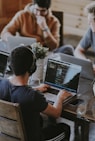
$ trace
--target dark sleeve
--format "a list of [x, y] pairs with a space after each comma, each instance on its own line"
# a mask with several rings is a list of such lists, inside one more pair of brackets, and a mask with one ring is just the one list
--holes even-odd
[[2, 78], [1, 80], [0, 78], [0, 99], [8, 101], [11, 101], [9, 89], [9, 83], [7, 79]]
[[[48, 101], [47, 103], [46, 99], [43, 94], [38, 91], [34, 91], [33, 98], [33, 105], [32, 105], [34, 109], [40, 112], [44, 111], [47, 107], [48, 105]], [[32, 107], [31, 106], [31, 108], [32, 108]]]
[[91, 47], [91, 32], [92, 32], [90, 28], [89, 28], [85, 34], [84, 35], [79, 44], [80, 44], [82, 48], [86, 50], [90, 47]]

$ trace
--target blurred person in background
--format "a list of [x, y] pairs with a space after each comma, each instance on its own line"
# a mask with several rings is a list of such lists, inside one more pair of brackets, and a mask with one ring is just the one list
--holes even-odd
[[45, 92], [51, 86], [45, 85], [47, 84], [42, 84], [34, 89], [33, 87], [28, 85], [29, 76], [30, 76], [35, 72], [36, 68], [36, 62], [35, 57], [30, 48], [30, 46], [18, 46], [20, 47], [14, 49], [11, 53], [9, 63], [8, 63], [10, 66], [13, 72], [13, 75], [7, 79], [0, 79], [0, 99], [16, 103], [19, 103], [21, 107], [22, 115], [25, 127], [25, 129], [28, 139], [28, 141], [43, 141], [51, 139], [52, 140], [69, 141], [70, 135], [70, 126], [64, 123], [56, 123], [56, 122], [46, 125], [48, 126], [43, 127], [41, 115], [40, 114], [42, 113], [46, 115], [55, 119], [59, 117], [61, 117], [60, 116], [62, 112], [63, 102], [67, 97], [71, 95], [71, 94], [63, 90], [59, 91], [59, 92], [55, 100], [55, 102], [52, 106], [50, 103], [48, 103], [42, 92]]
[[[88, 21], [89, 27], [86, 32], [85, 34], [79, 43], [75, 50], [74, 55], [79, 58], [88, 60], [89, 61], [90, 61], [86, 56], [85, 54], [88, 49], [92, 47], [94, 53], [95, 51], [95, 2], [93, 2], [89, 4], [85, 7], [85, 11], [87, 15], [88, 13]], [[95, 65], [93, 62], [93, 70], [95, 73]]]
[[32, 3], [27, 4], [24, 9], [16, 13], [16, 14], [8, 24], [6, 25], [1, 33], [1, 38], [6, 41], [7, 41], [9, 36], [15, 36], [17, 32], [21, 35], [19, 36], [23, 36], [35, 38], [36, 38], [38, 43], [39, 41], [44, 47], [48, 47], [50, 52], [54, 50], [55, 54], [57, 52], [65, 53], [66, 54], [73, 55], [73, 47], [70, 45], [63, 46], [60, 48], [59, 49], [60, 36], [60, 32], [59, 34], [60, 28], [60, 23], [58, 19], [53, 15], [50, 6], [51, 8], [51, 0], [34, 0], [34, 2]]
[[43, 46], [47, 46], [51, 51], [59, 46], [59, 39], [60, 35], [59, 34], [60, 24], [57, 18], [53, 15], [51, 10], [50, 8], [51, 4], [51, 0], [34, 0], [34, 3], [29, 3], [29, 4], [25, 6], [24, 10], [21, 10], [18, 12], [16, 14], [3, 30], [1, 34], [1, 38], [4, 40], [7, 40], [8, 36], [12, 35], [16, 35], [17, 31], [21, 36], [23, 36], [29, 37], [36, 38], [38, 43], [39, 41]]

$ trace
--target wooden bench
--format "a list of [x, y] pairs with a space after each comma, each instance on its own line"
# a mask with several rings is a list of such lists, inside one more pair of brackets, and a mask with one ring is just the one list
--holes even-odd
[[7, 102], [7, 101], [0, 100], [0, 141], [27, 141], [24, 129], [21, 112], [20, 109], [20, 105], [16, 103]]

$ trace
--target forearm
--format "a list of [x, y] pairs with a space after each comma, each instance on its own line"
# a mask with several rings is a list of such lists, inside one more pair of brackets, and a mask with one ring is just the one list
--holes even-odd
[[83, 49], [82, 48], [79, 44], [78, 47], [75, 49], [74, 54], [75, 57], [83, 59], [87, 59], [85, 55], [85, 50]]
[[43, 33], [44, 41], [47, 46], [48, 48], [49, 46], [49, 50], [52, 50], [58, 47], [59, 45], [58, 40], [54, 38], [54, 37], [50, 31], [49, 28], [45, 28], [44, 30], [43, 28]]
[[[61, 115], [62, 111], [63, 100], [57, 98], [57, 99], [54, 104], [53, 106], [56, 108], [57, 112], [56, 115], [57, 113], [57, 117], [59, 117]], [[65, 98], [64, 97], [64, 99], [65, 99]]]
[[[50, 28], [46, 21], [45, 17], [41, 16], [36, 16], [37, 20], [37, 23], [40, 27], [43, 33], [44, 44], [50, 49], [48, 50], [52, 50], [58, 47], [59, 46], [59, 42], [57, 38], [59, 31], [59, 24], [57, 23], [53, 24], [52, 27], [53, 25], [52, 30], [53, 30], [51, 33]], [[53, 31], [53, 35], [52, 33]]]
[[86, 55], [85, 57], [84, 53], [80, 52], [76, 50], [74, 53], [74, 56], [78, 58], [85, 59], [86, 59]]
[[50, 104], [48, 104], [48, 107], [42, 112], [48, 115], [56, 118], [60, 117], [60, 116], [62, 112], [63, 105], [63, 101], [69, 96], [71, 96], [71, 94], [66, 91], [62, 90], [58, 93], [58, 94], [56, 98], [56, 100], [53, 106]]
[[53, 106], [50, 104], [48, 104], [48, 108], [44, 111], [42, 112], [45, 114], [52, 117], [56, 118], [60, 117], [60, 116], [62, 112], [62, 105], [63, 101], [62, 103], [63, 100], [57, 99]]
[[[48, 107], [41, 113], [43, 113], [49, 116], [56, 118], [60, 117], [62, 110], [62, 105], [63, 104], [59, 103], [60, 107], [59, 106], [54, 104], [55, 105], [52, 105], [48, 103]], [[58, 107], [57, 108], [57, 106], [58, 106]]]

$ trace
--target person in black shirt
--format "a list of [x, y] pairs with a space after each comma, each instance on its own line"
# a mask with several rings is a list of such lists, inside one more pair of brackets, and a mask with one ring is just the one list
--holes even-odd
[[28, 85], [28, 80], [30, 75], [31, 75], [35, 72], [36, 68], [36, 62], [34, 54], [33, 54], [31, 48], [30, 50], [29, 46], [18, 46], [20, 47], [14, 49], [11, 53], [10, 58], [10, 62], [9, 64], [13, 72], [13, 75], [7, 79], [4, 79], [0, 80], [0, 99], [20, 104], [23, 118], [24, 123], [26, 132], [28, 139], [28, 141], [42, 141], [54, 138], [55, 137], [57, 137], [58, 141], [59, 141], [60, 136], [62, 139], [60, 140], [64, 141], [63, 140], [69, 141], [70, 135], [70, 129], [69, 125], [62, 123], [55, 123], [43, 128], [40, 123], [41, 123], [40, 119], [41, 115], [40, 113], [43, 113], [49, 116], [49, 117], [58, 118], [61, 114], [62, 108], [62, 104], [65, 98], [66, 98], [71, 95], [68, 92], [61, 90], [58, 94], [57, 98], [54, 104], [54, 105], [49, 104], [46, 100], [43, 93], [42, 92], [46, 91], [49, 87], [48, 85], [42, 84], [38, 87], [35, 89], [34, 89]]

